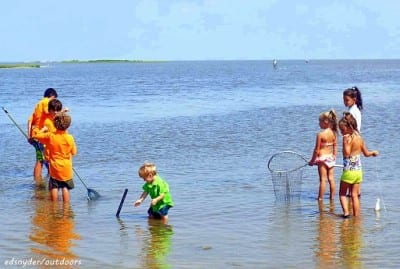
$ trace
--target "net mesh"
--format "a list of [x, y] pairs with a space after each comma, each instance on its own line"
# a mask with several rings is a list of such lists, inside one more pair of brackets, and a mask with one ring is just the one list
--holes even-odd
[[89, 200], [98, 200], [96, 199], [100, 198], [100, 194], [96, 191], [92, 189], [88, 189], [87, 198]]
[[302, 176], [303, 169], [299, 169], [294, 171], [286, 172], [271, 172], [273, 187], [276, 199], [279, 200], [284, 200], [299, 199], [301, 194]]
[[268, 163], [268, 168], [271, 174], [274, 192], [277, 200], [284, 200], [299, 199], [301, 194], [302, 179], [303, 173], [303, 169], [307, 162], [304, 157], [294, 152], [289, 151], [285, 151], [274, 154], [270, 159]]

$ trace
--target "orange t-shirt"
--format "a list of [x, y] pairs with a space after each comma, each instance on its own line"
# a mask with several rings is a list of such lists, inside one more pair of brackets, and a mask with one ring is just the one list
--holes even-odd
[[29, 119], [30, 124], [30, 128], [29, 133], [32, 136], [42, 129], [44, 125], [45, 117], [48, 113], [48, 104], [50, 100], [48, 97], [45, 97], [39, 101], [36, 106], [32, 114]]
[[[46, 132], [50, 132], [53, 133], [57, 130], [54, 125], [54, 116], [51, 113], [47, 114], [45, 116], [44, 126], [42, 126], [47, 128]], [[45, 143], [44, 146], [44, 151], [45, 159], [48, 160], [49, 160], [49, 155], [50, 155], [48, 146]]]
[[46, 127], [48, 132], [54, 133], [57, 130], [54, 125], [54, 117], [53, 115], [49, 113], [50, 114], [46, 114], [44, 118], [44, 122], [43, 127]]
[[34, 137], [42, 143], [46, 145], [46, 150], [48, 150], [49, 172], [51, 177], [58, 180], [62, 181], [66, 181], [72, 179], [73, 177], [72, 160], [72, 156], [77, 153], [77, 148], [73, 136], [66, 131], [56, 130], [55, 132], [37, 133]]

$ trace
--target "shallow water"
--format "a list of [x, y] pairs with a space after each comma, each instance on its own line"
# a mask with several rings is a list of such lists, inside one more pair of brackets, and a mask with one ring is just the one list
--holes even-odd
[[[86, 190], [76, 176], [70, 206], [50, 202], [46, 199], [47, 191], [33, 188], [32, 173], [35, 152], [6, 115], [0, 117], [1, 153], [0, 172], [0, 225], [0, 263], [45, 261], [32, 267], [41, 268], [56, 262], [69, 261], [82, 268], [397, 268], [400, 260], [396, 254], [400, 247], [397, 235], [400, 213], [396, 206], [399, 202], [393, 168], [399, 166], [397, 133], [399, 109], [400, 61], [317, 61], [306, 64], [300, 61], [283, 61], [275, 71], [269, 62], [259, 61], [222, 62], [179, 62], [148, 64], [55, 64], [48, 68], [0, 70], [1, 103], [24, 129], [34, 105], [48, 86], [55, 86], [63, 104], [71, 109], [73, 121], [70, 131], [76, 139], [78, 154], [74, 159], [74, 167], [87, 184], [103, 196], [97, 201], [86, 201]], [[339, 112], [344, 111], [341, 94], [343, 89], [355, 85], [361, 87], [365, 106], [363, 113], [363, 134], [369, 148], [380, 150], [379, 158], [363, 158], [365, 175], [362, 190], [361, 218], [345, 220], [339, 217], [341, 210], [338, 199], [330, 206], [327, 196], [323, 204], [317, 202], [318, 179], [315, 166], [304, 168], [301, 198], [290, 202], [276, 201], [267, 164], [268, 158], [276, 151], [290, 149], [311, 157], [320, 112], [332, 108]], [[134, 209], [132, 203], [140, 195], [142, 182], [137, 175], [137, 169], [146, 160], [155, 161], [160, 173], [169, 183], [175, 203], [167, 225], [146, 220], [147, 204]], [[129, 191], [119, 220], [114, 216], [125, 188]], [[374, 212], [375, 200], [379, 196], [382, 200], [382, 211]]]

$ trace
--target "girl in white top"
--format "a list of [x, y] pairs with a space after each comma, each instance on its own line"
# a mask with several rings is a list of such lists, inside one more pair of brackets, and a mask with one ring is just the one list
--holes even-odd
[[361, 132], [361, 110], [363, 109], [363, 105], [361, 93], [359, 89], [355, 86], [354, 87], [344, 90], [343, 95], [343, 100], [344, 104], [348, 109], [348, 110], [353, 116], [356, 120], [357, 124], [357, 129], [360, 134]]

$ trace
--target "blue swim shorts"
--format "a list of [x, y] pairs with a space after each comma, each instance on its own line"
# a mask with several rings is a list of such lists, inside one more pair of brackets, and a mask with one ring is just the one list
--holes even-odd
[[171, 207], [172, 206], [167, 205], [165, 206], [158, 211], [156, 212], [155, 213], [151, 207], [148, 210], [148, 214], [156, 219], [160, 219], [163, 216], [167, 216], [168, 214], [168, 212]]

